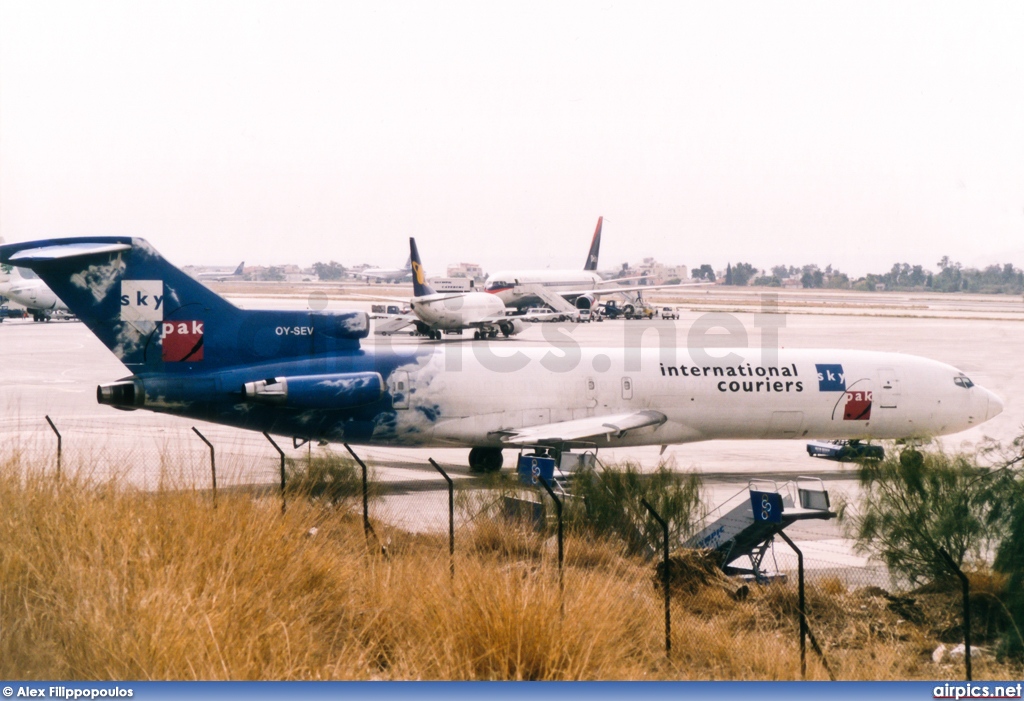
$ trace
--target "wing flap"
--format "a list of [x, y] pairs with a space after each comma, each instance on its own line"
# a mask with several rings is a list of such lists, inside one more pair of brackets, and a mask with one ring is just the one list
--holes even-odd
[[668, 418], [659, 411], [645, 410], [628, 413], [592, 417], [528, 427], [514, 431], [502, 438], [503, 442], [512, 445], [524, 445], [542, 443], [557, 443], [611, 435], [620, 436], [628, 431], [664, 423]]

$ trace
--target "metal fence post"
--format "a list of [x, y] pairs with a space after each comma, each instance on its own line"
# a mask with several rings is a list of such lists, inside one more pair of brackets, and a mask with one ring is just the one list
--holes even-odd
[[280, 455], [280, 476], [282, 507], [282, 515], [286, 510], [286, 501], [285, 490], [286, 484], [285, 461], [285, 453], [276, 443], [267, 432], [263, 432], [263, 434]]
[[940, 547], [938, 552], [960, 580], [962, 591], [963, 623], [966, 681], [972, 681], [971, 640], [970, 638], [971, 620], [969, 599], [970, 589], [969, 579], [957, 565], [946, 550]]
[[213, 508], [217, 509], [217, 484], [216, 477], [215, 454], [215, 450], [212, 444], [197, 428], [193, 426], [192, 429], [197, 436], [208, 446], [210, 453], [212, 480], [213, 504]]
[[556, 506], [558, 525], [557, 533], [558, 549], [558, 563], [560, 594], [562, 599], [561, 608], [561, 612], [564, 618], [564, 578], [563, 565], [564, 557], [563, 534], [563, 515], [562, 502], [556, 495], [544, 477], [538, 476], [539, 480], [553, 500]]
[[454, 511], [453, 488], [453, 481], [449, 476], [432, 458], [428, 458], [431, 465], [443, 476], [447, 483], [448, 489], [448, 505], [449, 527], [450, 574], [451, 578], [454, 579], [455, 573], [454, 548]]
[[47, 415], [44, 417], [57, 437], [57, 479], [59, 483], [61, 478], [62, 456], [62, 436], [49, 416]]
[[796, 553], [798, 557], [798, 604], [800, 624], [800, 657], [801, 675], [802, 679], [806, 679], [806, 639], [808, 628], [805, 607], [805, 586], [803, 556], [802, 552], [785, 533], [779, 530], [779, 534]]
[[368, 517], [368, 487], [367, 466], [353, 450], [348, 443], [344, 443], [343, 445], [361, 467], [362, 471], [362, 494], [363, 516], [364, 534], [368, 541], [369, 536], [372, 530]]
[[826, 660], [823, 652], [810, 629], [807, 619], [805, 607], [805, 586], [803, 556], [802, 552], [782, 530], [777, 532], [798, 556], [798, 575], [799, 597], [798, 602], [800, 617], [800, 640], [801, 672], [802, 678], [806, 680], [806, 638], [810, 639], [812, 648], [817, 654], [831, 680], [835, 682], [835, 678]]
[[665, 642], [666, 656], [670, 658], [671, 648], [670, 579], [669, 531], [668, 525], [649, 503], [645, 498], [641, 498], [641, 502], [662, 527], [663, 535], [663, 574], [665, 617]]

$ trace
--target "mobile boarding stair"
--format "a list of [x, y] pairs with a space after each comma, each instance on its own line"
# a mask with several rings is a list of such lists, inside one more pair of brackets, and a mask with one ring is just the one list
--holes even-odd
[[[814, 519], [828, 520], [836, 517], [836, 513], [831, 511], [828, 493], [819, 478], [799, 477], [783, 484], [781, 489], [774, 480], [751, 479], [747, 488], [732, 497], [710, 513], [705, 520], [705, 527], [685, 542], [685, 547], [713, 549], [722, 554], [722, 567], [726, 574], [750, 574], [760, 581], [767, 578], [760, 566], [776, 535], [794, 522]], [[749, 557], [751, 568], [736, 567], [731, 564], [744, 556]]]
[[503, 511], [506, 516], [532, 521], [540, 529], [545, 522], [545, 512], [543, 502], [546, 495], [541, 482], [545, 483], [563, 504], [575, 497], [567, 490], [571, 473], [585, 468], [593, 469], [596, 463], [596, 451], [577, 452], [554, 450], [550, 446], [536, 445], [522, 447], [517, 462], [517, 475], [522, 488], [515, 495], [502, 495]]

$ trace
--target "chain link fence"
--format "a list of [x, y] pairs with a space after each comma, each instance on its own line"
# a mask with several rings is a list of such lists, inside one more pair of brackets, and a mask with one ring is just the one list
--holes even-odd
[[[665, 538], [670, 518], [651, 503], [623, 505], [626, 526], [607, 527], [571, 481], [530, 487], [511, 474], [472, 475], [457, 461], [462, 451], [448, 451], [432, 465], [431, 451], [408, 452], [352, 447], [356, 462], [338, 446], [275, 439], [285, 457], [285, 485], [281, 490], [281, 455], [265, 437], [210, 424], [169, 429], [165, 424], [133, 422], [131, 430], [122, 432], [109, 421], [70, 417], [15, 418], [3, 427], [3, 459], [99, 481], [117, 480], [137, 490], [193, 490], [200, 493], [234, 491], [281, 499], [328, 499], [365, 521], [368, 558], [384, 567], [413, 550], [434, 560], [453, 579], [489, 569], [542, 586], [523, 590], [543, 599], [522, 601], [525, 612], [543, 603], [543, 614], [534, 625], [583, 625], [599, 637], [608, 625], [626, 626], [632, 646], [621, 654], [664, 655], [672, 675], [684, 678], [905, 678], [998, 678], [1021, 671], [996, 657], [995, 646], [1012, 628], [996, 576], [971, 578], [970, 607], [963, 607], [961, 590], [906, 590], [884, 567], [859, 555], [833, 520], [801, 520], [762, 544], [757, 564], [747, 555], [727, 564], [755, 572], [744, 576], [726, 576], [720, 551], [683, 548], [686, 539], [715, 517], [714, 505], [743, 499], [748, 487], [737, 484], [731, 497], [723, 498], [729, 485], [701, 492], [711, 503]], [[971, 655], [965, 655], [965, 610], [970, 616]], [[617, 469], [597, 463], [596, 471]]]

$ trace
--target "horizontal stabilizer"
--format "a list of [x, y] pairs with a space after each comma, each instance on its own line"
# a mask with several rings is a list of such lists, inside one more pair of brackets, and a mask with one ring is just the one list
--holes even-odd
[[30, 268], [104, 344], [127, 367], [135, 373], [209, 371], [240, 365], [357, 350], [369, 330], [369, 317], [362, 311], [241, 310], [167, 261], [145, 239], [129, 237], [79, 237], [0, 245], [0, 263]]
[[85, 256], [126, 251], [131, 250], [131, 244], [125, 243], [84, 242], [84, 243], [50, 245], [37, 248], [29, 248], [23, 249], [10, 256], [10, 262], [18, 265], [27, 266], [33, 263], [75, 258]]

